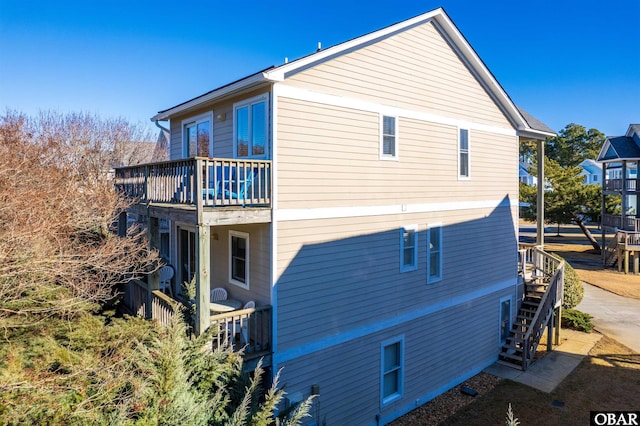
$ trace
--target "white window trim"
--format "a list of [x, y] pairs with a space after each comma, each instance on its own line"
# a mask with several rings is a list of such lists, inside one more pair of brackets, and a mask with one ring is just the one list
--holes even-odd
[[[439, 223], [428, 224], [426, 233], [427, 235], [426, 247], [427, 251], [427, 270], [426, 274], [427, 280], [427, 284], [431, 284], [436, 283], [442, 281], [443, 272], [442, 268], [443, 260], [443, 238], [442, 225], [443, 224]], [[438, 267], [439, 275], [432, 277], [430, 276], [431, 264], [431, 251], [430, 247], [431, 239], [431, 229], [438, 228], [439, 230], [439, 238], [440, 242], [439, 253], [439, 263]]]
[[[250, 288], [249, 271], [250, 273], [250, 238], [248, 233], [241, 232], [237, 231], [229, 230], [229, 241], [228, 246], [229, 250], [228, 259], [229, 257], [228, 268], [228, 275], [229, 283], [240, 287], [249, 290]], [[246, 239], [246, 248], [245, 271], [246, 282], [242, 282], [237, 280], [232, 277], [233, 273], [232, 242], [233, 237], [243, 238]]]
[[210, 124], [209, 125], [210, 138], [209, 143], [209, 157], [213, 157], [213, 111], [211, 111], [206, 113], [186, 119], [182, 120], [181, 125], [182, 140], [181, 145], [181, 152], [182, 158], [189, 158], [186, 134], [186, 125], [193, 123], [197, 125], [197, 124], [208, 120]]
[[[400, 228], [400, 272], [404, 272], [413, 271], [418, 269], [418, 225], [407, 225]], [[414, 262], [410, 265], [404, 265], [404, 230], [414, 231], [413, 251], [414, 253], [413, 258]]]
[[[383, 407], [403, 397], [404, 390], [404, 373], [405, 369], [404, 360], [404, 343], [405, 337], [402, 335], [400, 336], [383, 341], [380, 346], [380, 406]], [[384, 377], [385, 373], [384, 366], [384, 351], [386, 347], [398, 343], [400, 344], [400, 364], [398, 368], [399, 372], [398, 381], [398, 392], [397, 392], [384, 398]]]
[[[264, 93], [248, 99], [243, 100], [233, 104], [233, 121], [232, 125], [233, 143], [233, 154], [235, 158], [245, 159], [243, 158], [252, 159], [268, 159], [270, 147], [270, 135], [269, 131], [270, 115], [270, 110], [269, 93]], [[237, 152], [237, 131], [236, 127], [237, 117], [237, 109], [260, 102], [261, 101], [265, 101], [265, 151], [264, 155], [256, 156], [251, 155], [252, 147], [250, 147], [249, 154], [247, 157], [238, 157]]]
[[[469, 129], [462, 127], [458, 127], [457, 147], [457, 151], [458, 155], [457, 162], [457, 170], [458, 180], [471, 180], [471, 133]], [[467, 175], [462, 175], [460, 172], [461, 160], [460, 162], [462, 152], [460, 144], [461, 144], [461, 134], [464, 129], [467, 133], [467, 148], [466, 152], [467, 156]]]
[[[397, 115], [381, 113], [379, 115], [379, 158], [382, 160], [388, 160], [395, 161], [399, 160], [399, 118]], [[395, 120], [395, 155], [384, 154], [384, 125], [383, 123], [384, 117], [393, 117]]]
[[508, 300], [510, 302], [509, 307], [510, 307], [509, 318], [509, 325], [512, 326], [513, 316], [513, 301], [511, 296], [505, 296], [500, 299], [499, 308], [498, 334], [498, 338], [499, 346], [502, 346], [506, 342], [506, 338], [503, 340], [501, 334], [502, 330], [502, 303]]

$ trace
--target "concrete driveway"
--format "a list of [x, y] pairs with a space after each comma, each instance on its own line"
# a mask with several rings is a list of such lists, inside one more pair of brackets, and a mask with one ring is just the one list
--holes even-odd
[[[638, 353], [640, 353], [640, 300], [620, 296], [591, 285], [584, 283], [584, 298], [576, 308], [593, 316], [592, 322], [598, 331], [618, 341]], [[640, 277], [637, 284], [640, 285]]]

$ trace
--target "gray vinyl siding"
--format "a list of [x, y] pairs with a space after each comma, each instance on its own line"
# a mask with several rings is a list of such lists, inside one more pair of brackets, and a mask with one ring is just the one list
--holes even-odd
[[[376, 424], [376, 414], [380, 414], [385, 421], [390, 420], [389, 416], [415, 408], [417, 400], [421, 404], [470, 377], [497, 359], [499, 316], [499, 301], [501, 297], [511, 295], [511, 291], [500, 291], [464, 304], [447, 309], [335, 346], [279, 364], [282, 368], [281, 383], [287, 390], [288, 394], [300, 393], [303, 397], [307, 397], [313, 384], [319, 385], [320, 397], [310, 412], [315, 416], [319, 414], [320, 424], [337, 425], [365, 425]], [[380, 408], [380, 342], [404, 335], [404, 390], [402, 399]]]
[[[490, 209], [430, 213], [282, 222], [278, 223], [278, 278], [277, 285], [278, 303], [277, 320], [279, 349], [284, 350], [354, 329], [384, 318], [388, 318], [426, 306], [435, 305], [501, 283], [515, 283], [517, 278], [516, 258], [517, 242], [512, 208], [507, 206]], [[434, 284], [427, 284], [427, 267], [426, 234], [427, 224], [442, 222], [443, 280]], [[418, 270], [400, 273], [400, 227], [413, 224], [418, 225]]]

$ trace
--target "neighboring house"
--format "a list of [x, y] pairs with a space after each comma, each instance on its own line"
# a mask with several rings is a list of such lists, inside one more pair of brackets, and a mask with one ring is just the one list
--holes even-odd
[[[274, 372], [282, 369], [281, 380], [291, 402], [318, 394], [311, 411], [315, 425], [385, 424], [474, 375], [496, 361], [516, 312], [520, 293], [517, 265], [518, 179], [515, 166], [521, 140], [554, 136], [553, 131], [518, 109], [443, 10], [438, 9], [276, 67], [265, 69], [158, 113], [153, 121], [170, 121], [170, 162], [117, 170], [120, 189], [141, 199], [130, 211], [147, 216], [150, 239], [157, 244], [164, 225], [168, 241], [167, 259], [175, 268], [174, 294], [181, 290], [175, 283], [196, 280], [196, 330], [201, 331], [213, 324], [225, 334], [230, 326], [242, 328], [243, 333], [231, 333], [232, 343], [248, 344], [246, 351], [265, 355], [265, 364]], [[224, 287], [230, 300], [253, 301], [263, 315], [247, 328], [245, 319], [224, 323], [221, 315], [211, 315], [210, 289]]]
[[640, 216], [636, 216], [640, 210], [639, 198], [640, 188], [638, 174], [638, 167], [640, 160], [640, 124], [631, 124], [625, 136], [613, 137], [607, 137], [596, 160], [602, 163], [606, 178], [603, 194], [616, 194], [621, 196], [622, 204], [622, 215], [609, 215], [603, 212], [604, 226], [622, 229], [640, 231]]
[[[617, 263], [618, 271], [640, 273], [640, 198], [640, 180], [638, 176], [638, 169], [640, 161], [640, 124], [631, 124], [625, 136], [613, 137], [607, 137], [596, 160], [603, 164], [603, 173], [606, 178], [603, 187], [603, 201], [601, 205], [605, 206], [604, 197], [608, 195], [619, 195], [621, 200], [621, 214], [611, 214], [605, 211], [601, 212], [602, 220], [602, 246], [605, 247], [604, 266], [613, 266]], [[612, 230], [616, 232], [616, 236], [607, 244], [605, 230]]]
[[602, 166], [595, 161], [590, 159], [586, 159], [578, 165], [583, 169], [580, 173], [584, 178], [584, 184], [591, 184], [602, 185]]
[[530, 186], [537, 186], [537, 178], [529, 173], [529, 169], [531, 165], [525, 162], [521, 161], [519, 163], [519, 178], [520, 182]]
[[165, 161], [169, 159], [170, 134], [169, 129], [161, 128], [159, 132], [158, 136], [153, 152], [151, 161], [156, 162]]

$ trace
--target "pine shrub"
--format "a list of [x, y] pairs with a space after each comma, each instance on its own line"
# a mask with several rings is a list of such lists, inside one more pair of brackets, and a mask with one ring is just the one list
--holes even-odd
[[565, 265], [564, 276], [564, 294], [562, 306], [563, 309], [573, 309], [583, 300], [584, 290], [582, 282], [574, 269], [567, 261], [557, 254], [553, 253], [552, 255], [556, 258], [564, 261]]
[[592, 316], [586, 313], [573, 309], [567, 309], [562, 311], [562, 326], [584, 332], [589, 333], [592, 331], [593, 327], [591, 320]]

